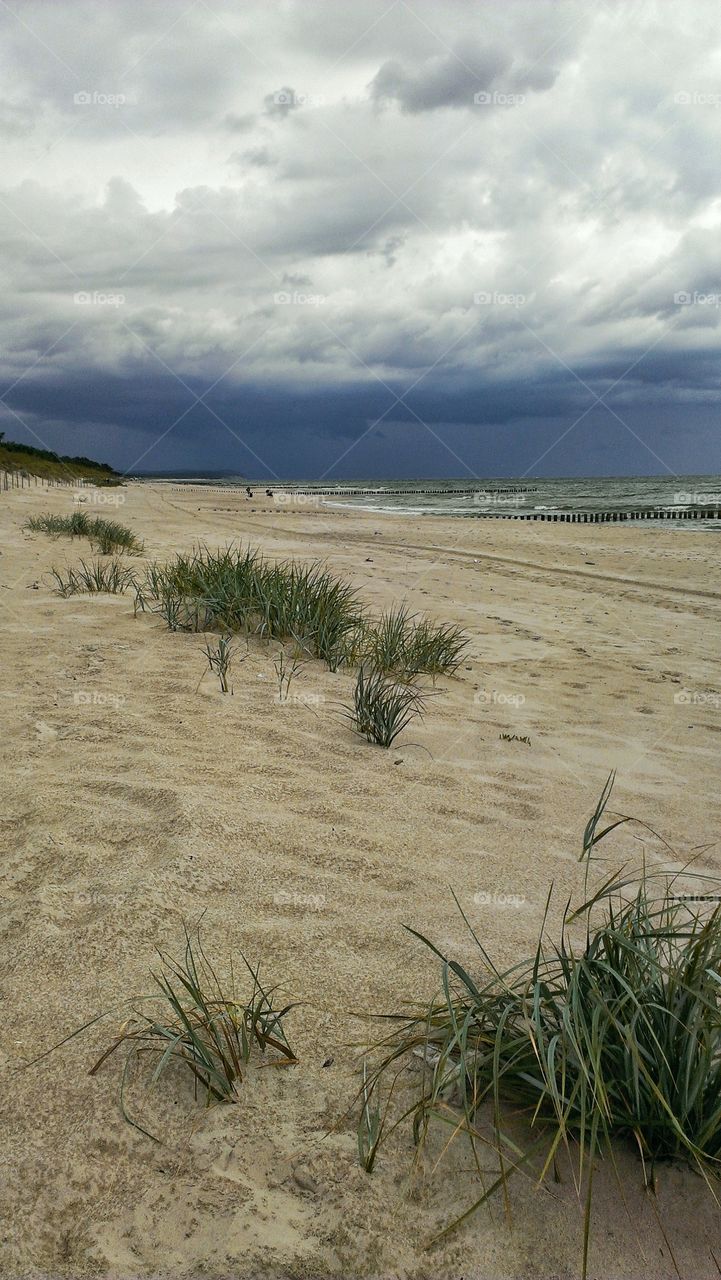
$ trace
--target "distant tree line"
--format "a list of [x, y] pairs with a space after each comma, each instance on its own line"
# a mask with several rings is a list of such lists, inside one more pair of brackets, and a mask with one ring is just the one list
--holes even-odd
[[115, 474], [114, 469], [107, 463], [99, 462], [81, 455], [77, 456], [59, 455], [55, 452], [4, 439], [6, 434], [0, 430], [0, 445], [13, 451], [54, 462], [58, 462], [66, 464], [75, 464], [104, 471], [110, 474]]

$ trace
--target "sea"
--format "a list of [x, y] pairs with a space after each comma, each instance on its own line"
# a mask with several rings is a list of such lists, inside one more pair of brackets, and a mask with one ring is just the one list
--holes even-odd
[[[349, 480], [335, 483], [331, 481], [249, 481], [247, 477], [207, 473], [155, 476], [151, 478], [181, 484], [200, 484], [227, 489], [249, 488], [260, 497], [270, 490], [279, 502], [303, 504], [300, 495], [308, 495], [307, 500], [330, 506], [352, 507], [361, 510], [418, 516], [431, 515], [471, 519], [491, 516], [606, 512], [657, 511], [680, 514], [689, 510], [721, 510], [721, 475], [703, 475], [648, 477], [531, 478], [415, 480]], [[675, 520], [672, 514], [662, 520], [644, 519], [640, 527], [677, 525], [691, 532], [719, 532], [721, 519]]]

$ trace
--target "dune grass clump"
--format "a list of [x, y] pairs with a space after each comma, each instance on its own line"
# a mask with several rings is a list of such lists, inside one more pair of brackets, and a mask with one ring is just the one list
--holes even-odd
[[191, 553], [180, 553], [166, 564], [152, 564], [146, 568], [144, 593], [151, 606], [163, 617], [170, 629], [191, 631], [219, 629], [228, 632], [247, 631], [246, 623], [249, 613], [248, 601], [253, 594], [255, 552], [233, 552], [232, 548], [214, 551], [201, 548]]
[[233, 691], [229, 683], [229, 677], [232, 661], [235, 655], [235, 650], [231, 643], [231, 636], [221, 636], [215, 646], [208, 642], [203, 651], [208, 663], [209, 670], [217, 675], [221, 692], [225, 694]]
[[[228, 990], [222, 985], [202, 946], [199, 929], [192, 934], [186, 928], [184, 956], [178, 961], [159, 952], [160, 972], [150, 972], [156, 991], [146, 997], [129, 1001], [131, 1012], [108, 1047], [88, 1072], [94, 1076], [106, 1060], [120, 1048], [126, 1051], [120, 1090], [121, 1109], [126, 1120], [153, 1140], [160, 1141], [129, 1115], [125, 1103], [125, 1090], [131, 1066], [143, 1055], [149, 1055], [155, 1063], [151, 1083], [157, 1084], [170, 1066], [176, 1065], [188, 1071], [193, 1079], [194, 1097], [210, 1105], [217, 1102], [237, 1103], [246, 1067], [255, 1051], [263, 1058], [266, 1065], [287, 1066], [298, 1062], [285, 1034], [284, 1021], [293, 1006], [274, 1007], [274, 989], [266, 989], [260, 981], [259, 969], [240, 956], [250, 978], [248, 991], [242, 999], [236, 996], [232, 964]], [[108, 1015], [103, 1014], [76, 1030], [40, 1057], [45, 1057]]]
[[143, 544], [130, 529], [116, 521], [109, 521], [99, 517], [91, 517], [85, 511], [77, 511], [65, 516], [46, 513], [28, 518], [24, 527], [30, 531], [47, 533], [52, 536], [88, 537], [99, 554], [140, 554], [143, 550]]
[[29, 531], [46, 533], [52, 536], [89, 536], [90, 519], [87, 513], [83, 511], [77, 511], [68, 516], [46, 513], [29, 517], [23, 526]]
[[409, 674], [409, 664], [413, 627], [413, 616], [404, 604], [384, 611], [377, 622], [369, 627], [366, 638], [365, 649], [367, 660], [374, 669], [387, 675], [391, 673], [404, 675]]
[[95, 518], [90, 523], [89, 537], [99, 554], [106, 555], [126, 553], [132, 555], [141, 554], [144, 549], [144, 545], [129, 528], [116, 521], [109, 521], [102, 518]]
[[59, 570], [53, 567], [51, 571], [56, 583], [59, 594], [64, 597], [84, 593], [104, 593], [121, 594], [136, 585], [135, 575], [128, 566], [116, 560], [107, 561], [99, 560], [87, 563], [81, 559], [78, 568], [68, 567], [64, 570]]
[[331, 671], [335, 671], [342, 665], [352, 661], [357, 648], [358, 636], [364, 625], [364, 612], [358, 601], [356, 590], [348, 583], [334, 577], [320, 565], [300, 566], [292, 564], [290, 568], [291, 596], [287, 621], [288, 635], [293, 637], [305, 652], [326, 662]]
[[202, 547], [162, 565], [148, 566], [142, 595], [172, 630], [220, 630], [282, 641], [292, 639], [306, 654], [324, 660], [333, 671], [348, 660], [364, 614], [353, 587], [334, 576], [317, 563], [307, 566], [291, 561], [271, 565], [256, 550], [230, 546], [216, 551]]
[[274, 668], [276, 676], [278, 691], [277, 699], [279, 703], [287, 702], [291, 684], [295, 678], [303, 669], [305, 665], [294, 655], [288, 656], [282, 648], [274, 660]]
[[368, 628], [365, 644], [365, 652], [368, 662], [377, 670], [400, 679], [410, 679], [419, 674], [441, 675], [454, 673], [460, 663], [469, 639], [460, 627], [450, 624], [436, 624], [424, 617], [418, 617], [402, 604], [384, 612], [377, 623]]
[[397, 737], [416, 716], [422, 718], [427, 695], [412, 684], [397, 683], [380, 672], [362, 665], [358, 672], [354, 692], [353, 705], [344, 708], [344, 714], [356, 732], [371, 742], [385, 748], [390, 748]]
[[[532, 957], [499, 971], [464, 916], [478, 950], [479, 970], [472, 974], [412, 929], [440, 963], [440, 996], [414, 1011], [388, 1015], [392, 1029], [376, 1048], [376, 1066], [364, 1080], [360, 1134], [369, 1152], [368, 1125], [371, 1116], [376, 1147], [399, 1122], [410, 1116], [415, 1142], [421, 1146], [435, 1121], [468, 1140], [476, 1169], [483, 1145], [495, 1149], [499, 1175], [441, 1235], [458, 1226], [518, 1171], [527, 1171], [534, 1160], [540, 1184], [555, 1173], [558, 1148], [566, 1148], [580, 1193], [585, 1186], [583, 1270], [586, 1275], [591, 1215], [594, 1156], [612, 1153], [616, 1141], [630, 1143], [640, 1157], [644, 1182], [652, 1189], [655, 1169], [660, 1161], [681, 1160], [693, 1167], [710, 1187], [721, 1169], [721, 909], [718, 883], [713, 894], [692, 901], [681, 894], [676, 877], [646, 870], [612, 876], [574, 912], [565, 911], [557, 944], [547, 945], [542, 933]], [[416, 1059], [422, 1063], [399, 1120], [387, 1127], [388, 1083]], [[626, 817], [597, 830], [612, 784], [612, 777], [586, 830], [583, 856], [588, 859], [595, 844]], [[525, 1146], [510, 1138], [506, 1123], [511, 1114], [528, 1116], [529, 1136]], [[383, 1088], [387, 1095], [382, 1120], [377, 1120]], [[572, 937], [574, 925], [586, 936], [578, 945]]]
[[[150, 611], [160, 616], [170, 631], [220, 633], [226, 646], [234, 634], [294, 645], [292, 663], [283, 655], [275, 660], [280, 703], [287, 700], [289, 685], [306, 657], [323, 660], [332, 672], [359, 665], [352, 706], [345, 709], [354, 728], [370, 741], [388, 748], [414, 716], [422, 716], [428, 695], [414, 684], [417, 674], [451, 673], [458, 665], [468, 639], [459, 627], [418, 619], [403, 606], [383, 614], [377, 624], [372, 624], [355, 588], [316, 562], [307, 565], [294, 561], [268, 562], [256, 549], [230, 545], [213, 551], [201, 545], [188, 553], [179, 553], [166, 563], [146, 563], [143, 573], [134, 574], [114, 561], [109, 564], [81, 562], [79, 568], [53, 572], [60, 593], [67, 596], [81, 592], [134, 591], [134, 613]], [[207, 644], [205, 655], [227, 693], [223, 653]], [[88, 530], [86, 513], [75, 513], [73, 528]], [[111, 522], [102, 522], [110, 528], [108, 547], [121, 536]]]
[[177, 556], [165, 564], [148, 564], [138, 594], [139, 607], [151, 609], [161, 616], [171, 631], [221, 631], [283, 642], [292, 640], [300, 653], [323, 660], [332, 671], [358, 663], [399, 680], [410, 681], [418, 674], [453, 673], [469, 640], [460, 627], [435, 623], [411, 614], [404, 605], [383, 614], [377, 624], [372, 624], [355, 588], [316, 562], [306, 565], [293, 560], [271, 564], [255, 549], [231, 545], [214, 551], [202, 546]]
[[461, 627], [454, 624], [437, 624], [426, 618], [422, 618], [416, 623], [412, 640], [412, 667], [416, 673], [435, 676], [443, 674], [449, 675], [454, 673], [460, 664], [469, 641], [468, 637]]

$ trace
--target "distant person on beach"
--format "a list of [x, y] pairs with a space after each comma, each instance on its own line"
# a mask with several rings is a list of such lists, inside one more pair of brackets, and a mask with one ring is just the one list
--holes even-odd
[[246, 493], [249, 498], [253, 498], [253, 492], [250, 487], [251, 486], [246, 486]]
[[274, 495], [273, 496], [273, 491], [270, 489], [266, 489], [266, 496], [271, 497], [271, 499]]

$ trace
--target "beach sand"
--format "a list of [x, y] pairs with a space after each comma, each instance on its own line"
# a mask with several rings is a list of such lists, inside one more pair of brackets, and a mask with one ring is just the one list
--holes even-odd
[[[578, 861], [583, 827], [612, 768], [618, 771], [612, 806], [647, 821], [685, 859], [696, 851], [705, 870], [721, 869], [719, 759], [721, 692], [718, 539], [700, 531], [387, 516], [333, 508], [293, 509], [233, 492], [134, 484], [122, 491], [123, 505], [92, 510], [128, 523], [146, 542], [146, 557], [242, 538], [276, 557], [323, 558], [377, 609], [400, 600], [469, 629], [469, 655], [455, 678], [439, 680], [424, 723], [411, 726], [388, 753], [353, 735], [339, 713], [353, 680], [310, 662], [296, 678], [288, 705], [278, 705], [272, 648], [255, 642], [233, 671], [234, 696], [223, 697], [204, 668], [200, 636], [169, 633], [153, 615], [134, 618], [130, 597], [58, 597], [51, 589], [48, 569], [89, 557], [87, 544], [22, 532], [28, 513], [73, 510], [71, 490], [0, 493], [0, 598], [3, 785], [0, 792], [3, 1177], [0, 1184], [1, 1276], [571, 1277], [580, 1274], [582, 1215], [570, 1175], [543, 1191], [521, 1177], [512, 1182], [510, 1225], [498, 1199], [440, 1244], [426, 1249], [429, 1239], [478, 1194], [467, 1151], [458, 1144], [431, 1177], [435, 1146], [411, 1177], [413, 1146], [406, 1128], [393, 1135], [369, 1177], [358, 1165], [354, 1124], [343, 1117], [359, 1085], [357, 1045], [378, 1032], [354, 1013], [388, 1012], [437, 990], [438, 965], [402, 925], [412, 925], [469, 966], [478, 960], [450, 894], [452, 887], [491, 955], [508, 965], [534, 948], [551, 880], [557, 886], [548, 929], [583, 881]], [[202, 1109], [184, 1076], [170, 1073], [152, 1094], [134, 1079], [128, 1100], [164, 1144], [154, 1144], [124, 1122], [119, 1107], [120, 1055], [91, 1078], [86, 1072], [119, 1027], [120, 1012], [26, 1071], [20, 1065], [128, 995], [147, 992], [156, 947], [180, 954], [183, 924], [201, 916], [204, 944], [220, 971], [241, 949], [296, 1007], [286, 1025], [300, 1064], [282, 1071], [250, 1068], [237, 1105]], [[643, 1193], [638, 1160], [619, 1150], [624, 1203], [610, 1168], [597, 1170], [590, 1275], [661, 1278], [676, 1274], [660, 1219], [684, 1277], [718, 1276], [711, 1250], [721, 1259], [719, 1215], [693, 1173], [662, 1168], [657, 1200]], [[640, 840], [623, 827], [604, 848], [612, 866], [641, 855]], [[500, 740], [501, 732], [530, 737], [530, 743]], [[649, 837], [648, 857], [661, 857], [661, 845]]]

